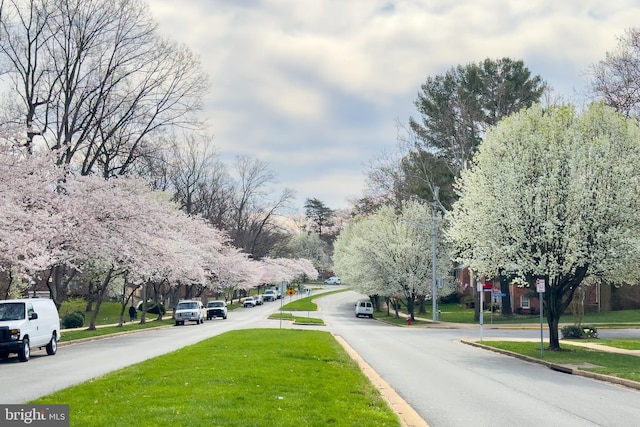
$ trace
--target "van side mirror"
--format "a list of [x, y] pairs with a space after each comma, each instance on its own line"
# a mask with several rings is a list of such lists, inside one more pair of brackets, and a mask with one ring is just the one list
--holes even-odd
[[36, 312], [31, 312], [29, 315], [29, 320], [33, 320], [38, 319], [38, 316]]

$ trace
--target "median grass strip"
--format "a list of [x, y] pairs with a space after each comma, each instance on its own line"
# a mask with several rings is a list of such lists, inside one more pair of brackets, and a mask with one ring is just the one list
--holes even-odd
[[[497, 348], [530, 357], [561, 365], [571, 365], [581, 370], [622, 378], [634, 381], [640, 381], [640, 373], [637, 368], [640, 361], [638, 356], [605, 352], [571, 345], [565, 342], [561, 342], [562, 351], [544, 351], [544, 357], [540, 357], [540, 342], [492, 341], [483, 341], [479, 344], [491, 347]], [[592, 341], [602, 345], [604, 342]]]
[[285, 329], [254, 329], [228, 332], [169, 354], [143, 362], [30, 402], [37, 404], [70, 404], [70, 426], [152, 425], [157, 426], [353, 426], [400, 426], [398, 418], [385, 403], [379, 393], [335, 339], [328, 332]]
[[317, 305], [313, 301], [318, 298], [337, 293], [346, 291], [348, 289], [341, 289], [333, 291], [324, 292], [320, 294], [294, 299], [296, 297], [285, 297], [285, 303], [289, 298], [289, 302], [283, 305], [283, 310], [290, 311], [317, 311]]
[[269, 319], [276, 319], [276, 320], [280, 319], [288, 321], [293, 321], [297, 324], [307, 324], [320, 325], [324, 325], [324, 321], [319, 318], [308, 317], [302, 316], [294, 316], [292, 313], [278, 312], [269, 316]]

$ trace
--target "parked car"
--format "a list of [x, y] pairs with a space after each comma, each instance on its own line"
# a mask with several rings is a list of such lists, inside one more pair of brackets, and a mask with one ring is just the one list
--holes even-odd
[[254, 297], [246, 297], [243, 302], [243, 307], [248, 308], [252, 308], [256, 306], [257, 305], [256, 301]]
[[262, 305], [264, 301], [262, 295], [258, 295], [254, 297], [255, 302], [256, 300], [256, 305]]
[[184, 301], [179, 301], [174, 310], [173, 315], [175, 326], [182, 325], [187, 321], [192, 321], [197, 323], [195, 324], [203, 324], [206, 316], [204, 307], [201, 301], [189, 300], [182, 300]]
[[326, 284], [340, 284], [340, 280], [339, 277], [335, 276], [331, 276], [333, 277], [330, 277], [323, 282]]
[[208, 302], [207, 307], [207, 320], [210, 320], [219, 317], [226, 320], [228, 312], [226, 302], [221, 300], [212, 301]]
[[266, 290], [264, 293], [263, 297], [264, 301], [275, 301], [277, 298], [277, 294], [275, 290]]
[[356, 302], [355, 309], [355, 316], [358, 317], [363, 316], [371, 318], [373, 318], [373, 306], [372, 302], [363, 300], [361, 301]]
[[57, 351], [57, 342], [60, 338], [60, 321], [58, 311], [52, 299], [35, 298], [31, 299], [17, 299], [0, 301], [0, 358], [7, 358], [10, 353], [17, 353], [20, 362], [27, 362], [30, 357], [31, 348], [46, 348], [47, 355], [54, 355]]

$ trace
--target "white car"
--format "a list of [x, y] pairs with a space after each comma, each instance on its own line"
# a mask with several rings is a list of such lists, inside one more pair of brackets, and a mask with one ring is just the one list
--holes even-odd
[[339, 277], [335, 276], [331, 276], [333, 277], [330, 277], [323, 282], [326, 284], [340, 284], [340, 280]]
[[246, 307], [250, 307], [251, 308], [256, 306], [257, 304], [257, 302], [255, 298], [253, 297], [246, 297], [243, 302], [243, 307], [248, 308]]
[[206, 311], [201, 301], [189, 300], [182, 300], [184, 301], [179, 301], [174, 310], [173, 316], [176, 326], [183, 325], [187, 321], [192, 321], [198, 324], [203, 324], [206, 316]]

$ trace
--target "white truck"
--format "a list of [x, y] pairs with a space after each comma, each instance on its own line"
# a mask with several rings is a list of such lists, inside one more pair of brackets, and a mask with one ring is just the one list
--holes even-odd
[[57, 343], [60, 338], [60, 321], [58, 312], [53, 300], [44, 298], [33, 298], [31, 299], [13, 299], [0, 301], [0, 358], [6, 358], [11, 353], [16, 353], [20, 361], [25, 362], [29, 360], [32, 348], [46, 348], [47, 355], [54, 355], [57, 351]]

